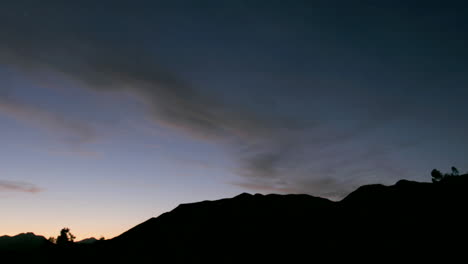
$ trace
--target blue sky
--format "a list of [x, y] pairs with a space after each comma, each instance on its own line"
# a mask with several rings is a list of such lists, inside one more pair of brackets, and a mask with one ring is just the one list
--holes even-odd
[[360, 184], [377, 183], [391, 184], [402, 178], [427, 182], [432, 168], [447, 170], [455, 164], [462, 172], [468, 169], [467, 153], [468, 109], [466, 32], [468, 28], [467, 7], [462, 3], [444, 4], [434, 1], [370, 1], [358, 4], [345, 1], [114, 1], [81, 1], [77, 3], [19, 0], [0, 3], [0, 31], [3, 35], [0, 45], [0, 141], [2, 148], [0, 172], [0, 206], [7, 216], [0, 228], [0, 234], [14, 234], [30, 231], [47, 236], [57, 235], [61, 227], [68, 226], [77, 237], [100, 236], [112, 237], [143, 221], [173, 208], [181, 203], [230, 197], [242, 192], [279, 193], [305, 193], [339, 200]]

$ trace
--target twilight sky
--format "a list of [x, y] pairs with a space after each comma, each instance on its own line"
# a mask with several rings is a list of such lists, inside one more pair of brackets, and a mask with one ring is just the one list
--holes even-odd
[[172, 209], [181, 203], [230, 197], [242, 192], [261, 193], [306, 193], [338, 200], [360, 185], [371, 183], [392, 184], [402, 178], [427, 182], [434, 167], [447, 172], [453, 164], [463, 172], [468, 170], [468, 24], [468, 6], [461, 1], [302, 1], [256, 0], [210, 1], [106, 1], [1, 0], [0, 5], [0, 205], [2, 212], [0, 235], [33, 232], [47, 236], [56, 236], [62, 227], [68, 226], [79, 239], [91, 236], [113, 237], [151, 217]]

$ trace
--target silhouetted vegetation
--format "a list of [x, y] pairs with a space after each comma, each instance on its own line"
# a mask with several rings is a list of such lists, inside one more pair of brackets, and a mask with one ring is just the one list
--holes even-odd
[[64, 228], [60, 231], [60, 235], [59, 235], [56, 240], [56, 244], [61, 246], [68, 245], [73, 243], [75, 238], [76, 238], [72, 233], [71, 235], [69, 228]]
[[452, 172], [443, 174], [438, 170], [437, 169], [433, 169], [431, 173], [433, 183], [437, 183], [443, 181], [449, 177], [458, 176], [459, 176], [459, 170], [455, 167], [452, 166], [451, 169]]

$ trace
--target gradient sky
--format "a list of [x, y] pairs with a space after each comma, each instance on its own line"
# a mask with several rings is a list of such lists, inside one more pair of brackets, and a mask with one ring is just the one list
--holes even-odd
[[359, 185], [371, 183], [392, 184], [402, 178], [428, 182], [432, 168], [448, 171], [453, 164], [463, 172], [468, 170], [468, 11], [468, 6], [461, 1], [254, 1], [250, 0], [216, 1], [101, 1], [1, 0], [0, 6], [0, 208], [2, 212], [0, 235], [32, 232], [46, 236], [57, 236], [61, 227], [67, 226], [80, 239], [92, 236], [113, 237], [149, 218], [170, 210], [181, 203], [230, 197], [242, 192], [261, 193], [305, 193], [339, 200]]

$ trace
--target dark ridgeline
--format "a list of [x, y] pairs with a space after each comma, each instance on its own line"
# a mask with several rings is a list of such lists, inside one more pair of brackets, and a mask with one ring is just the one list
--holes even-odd
[[339, 202], [305, 195], [258, 195], [242, 194], [233, 198], [180, 205], [172, 211], [151, 219], [129, 230], [116, 238], [87, 245], [74, 245], [64, 249], [54, 248], [43, 251], [44, 258], [49, 260], [57, 256], [70, 257], [87, 262], [118, 261], [126, 260], [132, 263], [213, 262], [219, 263], [232, 262], [250, 262], [254, 260], [262, 263], [281, 260], [285, 262], [312, 262], [325, 259], [330, 261], [343, 259], [350, 260], [376, 258], [374, 262], [411, 257], [421, 260], [436, 257], [465, 256], [467, 245], [468, 218], [465, 214], [467, 206], [468, 175], [448, 177], [434, 183], [422, 183], [402, 180], [391, 186], [375, 185], [362, 186]]
[[54, 245], [43, 236], [38, 236], [33, 233], [23, 233], [15, 236], [0, 236], [0, 252], [17, 251], [38, 251], [50, 248]]

